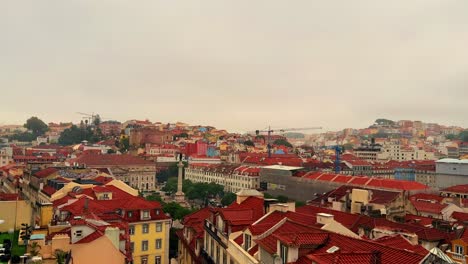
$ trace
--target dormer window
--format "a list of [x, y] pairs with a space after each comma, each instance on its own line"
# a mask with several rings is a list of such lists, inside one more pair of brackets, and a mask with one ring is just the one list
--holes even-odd
[[150, 211], [148, 210], [142, 210], [141, 218], [142, 220], [149, 219], [150, 217]]
[[133, 217], [133, 212], [132, 211], [129, 211], [128, 210], [127, 215], [129, 218]]
[[464, 255], [464, 250], [463, 246], [459, 245], [455, 245], [455, 253], [460, 255]]
[[75, 236], [78, 238], [82, 237], [82, 236], [83, 231], [82, 230], [78, 230], [75, 232]]

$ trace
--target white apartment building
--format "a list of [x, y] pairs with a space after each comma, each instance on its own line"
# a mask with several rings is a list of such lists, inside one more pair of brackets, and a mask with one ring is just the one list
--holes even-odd
[[383, 146], [380, 153], [376, 155], [378, 160], [395, 160], [399, 161], [418, 160], [435, 160], [436, 158], [434, 152], [424, 150], [419, 148], [415, 146], [403, 146], [397, 142], [386, 142]]
[[12, 156], [12, 148], [10, 147], [7, 147], [0, 149], [0, 167], [7, 165], [13, 161]]
[[237, 192], [244, 189], [257, 189], [260, 185], [260, 179], [259, 174], [261, 167], [257, 166], [248, 166], [228, 165], [220, 164], [216, 165], [200, 164], [192, 164], [187, 168], [185, 170], [185, 179], [195, 182], [202, 182], [209, 183], [213, 182], [224, 186], [224, 190], [230, 192]]

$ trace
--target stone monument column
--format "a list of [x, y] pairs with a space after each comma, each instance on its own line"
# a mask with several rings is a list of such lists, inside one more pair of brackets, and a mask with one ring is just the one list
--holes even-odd
[[178, 165], [178, 178], [177, 191], [175, 195], [175, 200], [178, 202], [184, 202], [185, 200], [185, 196], [183, 192], [183, 171], [184, 165], [182, 161], [182, 155], [180, 155], [180, 157], [177, 167]]

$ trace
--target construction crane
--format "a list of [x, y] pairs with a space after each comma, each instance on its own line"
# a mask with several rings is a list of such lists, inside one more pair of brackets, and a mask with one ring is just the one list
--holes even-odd
[[332, 147], [335, 151], [335, 173], [338, 174], [340, 173], [341, 169], [341, 155], [343, 152], [343, 148], [341, 146], [337, 145], [336, 145]]
[[268, 154], [268, 158], [271, 158], [271, 134], [277, 132], [281, 133], [295, 131], [300, 131], [309, 130], [322, 129], [322, 127], [316, 127], [296, 128], [288, 128], [276, 129], [274, 130], [270, 128], [269, 126], [267, 130], [256, 130], [255, 133], [257, 136], [261, 134], [259, 133], [267, 133], [267, 144]]
[[100, 120], [111, 119], [109, 118], [103, 118], [98, 114], [91, 113], [93, 114], [91, 114], [79, 112], [75, 112], [78, 114], [82, 115], [84, 120], [86, 124], [90, 124], [90, 125], [94, 124], [95, 120]]

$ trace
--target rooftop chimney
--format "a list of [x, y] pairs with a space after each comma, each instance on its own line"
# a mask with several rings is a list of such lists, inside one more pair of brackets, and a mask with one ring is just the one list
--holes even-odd
[[325, 225], [331, 223], [334, 219], [334, 215], [325, 213], [317, 213], [317, 223], [320, 224]]

